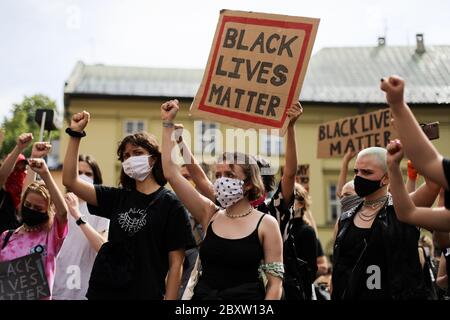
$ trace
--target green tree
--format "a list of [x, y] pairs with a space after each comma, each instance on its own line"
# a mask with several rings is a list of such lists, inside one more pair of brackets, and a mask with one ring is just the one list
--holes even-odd
[[[37, 142], [39, 138], [40, 127], [35, 121], [35, 113], [37, 109], [51, 109], [55, 111], [55, 117], [57, 112], [56, 102], [45, 95], [39, 94], [31, 96], [25, 96], [23, 101], [19, 104], [14, 104], [12, 117], [8, 119], [5, 117], [1, 126], [4, 133], [4, 140], [0, 150], [0, 158], [4, 158], [15, 146], [17, 137], [22, 133], [30, 132], [33, 133], [34, 142]], [[32, 144], [24, 152], [25, 156], [29, 158]], [[52, 139], [57, 139], [59, 136], [59, 131], [52, 132]], [[44, 139], [47, 137], [44, 134]]]

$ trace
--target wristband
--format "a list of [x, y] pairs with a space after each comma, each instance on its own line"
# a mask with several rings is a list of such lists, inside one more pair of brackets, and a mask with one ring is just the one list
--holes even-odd
[[174, 123], [171, 121], [163, 121], [163, 127], [166, 128], [172, 128], [174, 127]]
[[69, 126], [65, 131], [69, 136], [77, 138], [81, 138], [86, 136], [86, 134], [84, 130], [81, 132], [79, 132], [72, 130]]

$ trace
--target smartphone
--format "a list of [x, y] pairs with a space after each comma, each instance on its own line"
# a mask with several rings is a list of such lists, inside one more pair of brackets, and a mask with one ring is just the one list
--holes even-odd
[[431, 122], [433, 123], [424, 124], [420, 124], [422, 129], [429, 139], [430, 140], [434, 140], [439, 138], [439, 122]]

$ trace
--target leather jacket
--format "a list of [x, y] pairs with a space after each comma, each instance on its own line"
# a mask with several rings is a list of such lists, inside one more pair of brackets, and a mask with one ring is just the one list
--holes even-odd
[[[371, 235], [364, 249], [352, 270], [348, 270], [349, 275], [346, 288], [341, 297], [333, 297], [339, 299], [348, 299], [352, 300], [357, 299], [359, 295], [356, 288], [361, 285], [361, 281], [366, 281], [364, 275], [366, 271], [365, 267], [370, 260], [373, 253], [370, 249], [376, 245], [382, 248], [385, 258], [385, 265], [387, 273], [387, 279], [385, 282], [389, 288], [384, 288], [388, 295], [388, 299], [397, 300], [426, 299], [427, 294], [423, 279], [423, 273], [420, 264], [418, 252], [418, 242], [420, 235], [420, 231], [417, 227], [400, 222], [396, 216], [391, 195], [389, 194], [388, 199], [384, 207], [380, 209], [373, 223]], [[357, 206], [343, 213], [340, 218], [338, 225], [338, 230], [334, 247], [333, 261], [335, 271], [341, 262], [341, 247], [342, 241], [355, 215], [362, 208], [363, 202]], [[333, 278], [336, 276], [333, 271]]]

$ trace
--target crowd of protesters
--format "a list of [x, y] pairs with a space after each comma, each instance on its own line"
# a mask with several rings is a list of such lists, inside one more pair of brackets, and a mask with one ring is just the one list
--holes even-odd
[[[83, 139], [96, 139], [85, 135], [85, 130], [91, 120], [88, 111], [73, 114], [66, 130], [69, 138], [63, 166], [63, 182], [67, 193], [63, 194], [58, 188], [44, 160], [52, 146], [47, 142], [35, 142], [29, 159], [22, 153], [32, 142], [33, 136], [27, 133], [21, 134], [0, 167], [0, 263], [36, 253], [41, 254], [50, 293], [45, 299], [79, 300], [83, 299], [222, 300], [371, 300], [448, 299], [450, 254], [450, 160], [439, 153], [426, 137], [403, 98], [404, 81], [395, 75], [381, 80], [381, 85], [393, 115], [398, 137], [385, 148], [369, 147], [357, 153], [350, 149], [343, 158], [336, 192], [341, 202], [341, 214], [336, 223], [331, 266], [324, 254], [311, 206], [308, 181], [302, 181], [297, 174], [297, 155], [295, 127], [304, 110], [298, 101], [288, 109], [285, 162], [280, 180], [276, 182], [276, 173], [265, 158], [229, 150], [221, 155], [212, 167], [198, 163], [182, 136], [183, 125], [175, 123], [180, 106], [178, 100], [167, 101], [161, 105], [162, 137], [161, 146], [152, 134], [141, 132], [126, 136], [118, 145], [116, 157], [122, 163], [119, 186], [103, 186], [100, 167], [92, 156], [78, 154]], [[409, 158], [406, 185], [400, 167], [404, 153]], [[353, 180], [347, 181], [349, 163], [355, 158]], [[174, 151], [180, 153], [184, 164], [180, 167], [173, 157]], [[433, 239], [420, 234], [422, 228], [433, 233]], [[417, 175], [423, 176], [425, 182], [416, 189]]]

